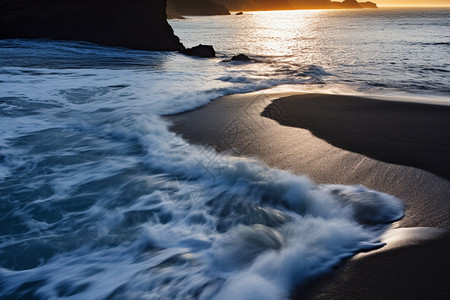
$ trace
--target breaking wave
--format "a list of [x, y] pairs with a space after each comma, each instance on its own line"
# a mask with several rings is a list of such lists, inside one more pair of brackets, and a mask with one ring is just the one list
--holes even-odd
[[217, 97], [231, 93], [248, 92], [281, 84], [323, 84], [331, 74], [319, 65], [266, 61], [261, 63], [239, 64], [220, 63], [224, 59], [200, 60], [169, 53], [153, 53], [95, 46], [87, 43], [10, 40], [0, 42], [0, 267], [0, 296], [18, 298], [36, 297], [46, 299], [64, 297], [96, 299], [188, 298], [277, 299], [288, 296], [292, 288], [324, 272], [359, 251], [381, 247], [380, 237], [390, 224], [403, 216], [403, 204], [396, 198], [358, 186], [318, 185], [305, 177], [270, 168], [256, 160], [226, 156], [208, 148], [191, 145], [167, 129], [169, 124], [159, 116], [188, 110], [205, 104]]
[[[269, 168], [260, 162], [247, 159], [221, 156], [209, 149], [189, 145], [167, 130], [167, 124], [157, 116], [131, 115], [123, 111], [97, 110], [79, 126], [58, 108], [54, 108], [50, 118], [64, 115], [65, 122], [39, 124], [32, 118], [22, 118], [21, 139], [7, 138], [26, 145], [22, 153], [3, 152], [4, 161], [16, 176], [5, 176], [1, 191], [10, 203], [3, 208], [1, 249], [3, 266], [0, 270], [0, 294], [22, 297], [33, 295], [42, 298], [71, 297], [133, 299], [152, 297], [175, 299], [195, 298], [276, 299], [287, 296], [294, 286], [322, 273], [358, 251], [381, 247], [380, 238], [388, 224], [403, 217], [403, 205], [397, 198], [358, 186], [318, 185], [304, 177]], [[70, 112], [76, 119], [81, 116]], [[78, 110], [86, 104], [78, 104]]]

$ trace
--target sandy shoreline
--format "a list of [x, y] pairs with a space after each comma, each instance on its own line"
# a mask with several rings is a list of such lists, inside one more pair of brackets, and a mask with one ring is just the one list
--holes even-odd
[[419, 168], [428, 171], [444, 178], [450, 181], [450, 106], [433, 105], [416, 103], [385, 101], [349, 96], [312, 94], [300, 96], [295, 96], [277, 99], [266, 108], [262, 115], [273, 119], [282, 125], [307, 129], [320, 138], [337, 147], [365, 155], [372, 158], [386, 162]]
[[[440, 109], [434, 105], [413, 104], [405, 102], [393, 103], [386, 101], [327, 95], [314, 95], [314, 104], [307, 105], [313, 95], [272, 93], [268, 90], [256, 93], [223, 97], [200, 109], [168, 117], [174, 126], [170, 128], [192, 143], [204, 145], [234, 155], [256, 157], [271, 166], [298, 174], [306, 174], [318, 183], [349, 184], [358, 184], [399, 197], [406, 202], [406, 216], [393, 227], [411, 228], [427, 227], [423, 229], [412, 229], [414, 238], [393, 238], [386, 248], [367, 254], [361, 254], [341, 266], [338, 270], [316, 282], [293, 293], [293, 298], [373, 299], [416, 298], [439, 298], [450, 293], [448, 282], [450, 266], [447, 254], [450, 250], [450, 235], [445, 233], [436, 238], [426, 240], [428, 227], [440, 228], [448, 231], [450, 227], [450, 181], [443, 178], [449, 173], [444, 163], [449, 161], [448, 141], [437, 139], [449, 135], [448, 129], [450, 108]], [[378, 148], [366, 141], [364, 151], [347, 144], [365, 135], [376, 135], [383, 140], [388, 132], [395, 132], [395, 136], [387, 136], [395, 141], [392, 148], [405, 147], [402, 155], [386, 158], [376, 156], [381, 153], [392, 154], [385, 142]], [[442, 178], [422, 169], [400, 165], [403, 161], [395, 160], [416, 157], [417, 162], [427, 155], [423, 151], [430, 141], [436, 143], [424, 169], [441, 174]], [[341, 116], [348, 118], [359, 116], [351, 120], [349, 127], [331, 118], [335, 113], [325, 116], [320, 123], [315, 121], [326, 112], [333, 112], [334, 99], [345, 103]], [[342, 145], [333, 140], [333, 135], [354, 128], [360, 130]], [[413, 139], [418, 135], [424, 148], [409, 152], [408, 139], [398, 139], [403, 135]], [[309, 125], [317, 135], [330, 140], [343, 148], [336, 147], [305, 130]], [[395, 164], [383, 162], [345, 149], [345, 147]], [[281, 125], [272, 119], [260, 116], [264, 109], [266, 115], [290, 127]], [[405, 122], [409, 118], [413, 120], [419, 113], [421, 122]], [[296, 116], [300, 116], [304, 123], [299, 124]], [[378, 118], [383, 121], [374, 124]], [[439, 165], [439, 159], [445, 162]], [[417, 167], [421, 165], [409, 164]]]

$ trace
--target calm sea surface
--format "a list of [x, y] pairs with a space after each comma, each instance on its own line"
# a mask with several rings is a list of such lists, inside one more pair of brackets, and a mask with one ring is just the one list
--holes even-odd
[[[220, 155], [211, 150], [189, 144], [168, 130], [168, 123], [159, 116], [196, 108], [222, 95], [254, 91], [281, 85], [299, 90], [394, 96], [416, 96], [447, 101], [450, 93], [450, 9], [381, 9], [377, 10], [257, 12], [236, 16], [195, 17], [170, 22], [185, 46], [214, 44], [219, 58], [209, 60], [187, 57], [174, 53], [149, 52], [96, 46], [88, 43], [41, 40], [0, 40], [0, 297], [51, 299], [61, 297], [93, 299], [187, 299], [285, 299], [293, 287], [329, 269], [358, 251], [380, 246], [380, 236], [392, 222], [403, 216], [403, 204], [399, 199], [358, 186], [317, 185], [307, 178], [272, 169], [255, 160]], [[245, 53], [258, 60], [250, 63], [224, 61], [239, 53]]]

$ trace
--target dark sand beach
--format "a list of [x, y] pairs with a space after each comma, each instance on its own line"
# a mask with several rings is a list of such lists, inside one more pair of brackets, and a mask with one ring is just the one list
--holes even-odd
[[221, 153], [259, 158], [270, 166], [300, 174], [305, 174], [319, 183], [354, 185], [358, 184], [399, 197], [406, 203], [405, 217], [393, 225], [393, 229], [385, 239], [387, 246], [369, 253], [362, 253], [343, 263], [334, 271], [293, 292], [293, 298], [318, 299], [445, 299], [450, 293], [450, 262], [448, 258], [450, 251], [450, 216], [450, 183], [449, 179], [450, 143], [450, 107], [417, 103], [377, 100], [358, 97], [311, 94], [282, 94], [263, 91], [255, 93], [222, 97], [199, 109], [168, 117], [173, 124], [171, 128], [190, 142], [214, 148]]
[[417, 103], [386, 101], [356, 97], [332, 95], [309, 94], [300, 97], [294, 96], [276, 100], [266, 108], [262, 115], [274, 119], [282, 125], [307, 129], [316, 136], [340, 148], [365, 155], [386, 162], [419, 168], [431, 172], [450, 181], [450, 106], [432, 105]]

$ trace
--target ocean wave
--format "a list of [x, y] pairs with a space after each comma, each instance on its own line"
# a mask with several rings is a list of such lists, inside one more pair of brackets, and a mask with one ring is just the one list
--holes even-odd
[[[222, 155], [210, 149], [191, 145], [167, 130], [169, 125], [154, 113], [165, 109], [145, 109], [138, 98], [125, 87], [118, 90], [70, 89], [63, 93], [48, 89], [47, 97], [29, 102], [47, 102], [59, 104], [3, 120], [2, 142], [1, 149], [9, 162], [1, 187], [3, 195], [8, 195], [10, 205], [2, 208], [2, 267], [0, 271], [0, 296], [49, 298], [70, 297], [138, 299], [142, 297], [207, 299], [232, 295], [237, 299], [246, 299], [259, 285], [264, 284], [264, 289], [258, 289], [266, 299], [285, 298], [294, 286], [322, 273], [358, 251], [381, 247], [380, 237], [390, 223], [403, 217], [403, 204], [397, 198], [360, 187], [317, 185], [305, 177], [270, 168], [258, 161]], [[102, 86], [114, 86], [102, 72]], [[113, 96], [122, 92], [119, 102]]]
[[12, 54], [2, 56], [0, 102], [0, 188], [2, 199], [0, 226], [0, 296], [49, 298], [70, 297], [133, 299], [150, 298], [197, 298], [274, 299], [287, 298], [291, 289], [330, 269], [342, 260], [358, 252], [383, 246], [380, 237], [390, 224], [403, 216], [403, 204], [399, 199], [358, 186], [318, 185], [307, 178], [270, 168], [256, 160], [227, 156], [212, 149], [191, 145], [167, 129], [169, 124], [159, 116], [194, 109], [222, 95], [254, 91], [283, 84], [322, 84], [337, 74], [320, 65], [276, 60], [255, 64], [222, 64], [219, 59], [201, 60], [173, 54], [153, 53], [101, 47], [81, 43], [19, 40], [0, 42], [2, 52]]
[[[166, 146], [153, 137], [142, 135], [139, 142], [146, 153], [144, 161], [153, 168], [164, 169], [169, 174], [176, 173], [178, 179], [165, 175], [154, 182], [153, 176], [144, 171], [126, 181], [131, 164], [119, 164], [113, 161], [103, 163], [117, 167], [116, 173], [110, 168], [76, 165], [71, 169], [65, 167], [51, 176], [56, 195], [38, 201], [47, 204], [47, 210], [58, 210], [67, 199], [79, 194], [92, 194], [95, 201], [88, 206], [65, 212], [56, 222], [39, 221], [47, 226], [37, 226], [36, 212], [29, 212], [30, 206], [38, 207], [37, 203], [28, 203], [21, 210], [15, 209], [15, 214], [29, 220], [27, 234], [5, 236], [1, 246], [4, 254], [15, 250], [37, 260], [29, 266], [0, 268], [1, 294], [24, 295], [32, 292], [43, 298], [70, 296], [94, 298], [137, 298], [153, 296], [172, 298], [198, 297], [208, 299], [215, 296], [235, 295], [235, 299], [245, 299], [257, 285], [264, 283], [267, 300], [286, 296], [291, 287], [325, 271], [356, 252], [381, 246], [380, 235], [386, 228], [386, 224], [401, 218], [403, 214], [403, 204], [393, 197], [358, 187], [316, 185], [306, 178], [269, 168], [257, 161], [226, 157], [218, 158], [206, 173], [203, 167], [207, 156], [199, 154], [200, 149], [191, 146], [181, 147], [182, 151], [157, 149]], [[99, 182], [118, 181], [110, 179], [119, 173], [119, 183], [113, 193], [110, 184], [100, 189]], [[123, 192], [130, 193], [130, 187], [144, 185], [141, 191], [127, 197]], [[44, 259], [39, 253], [53, 253]], [[126, 137], [133, 140], [136, 134]], [[149, 149], [148, 142], [152, 143], [153, 149]]]

